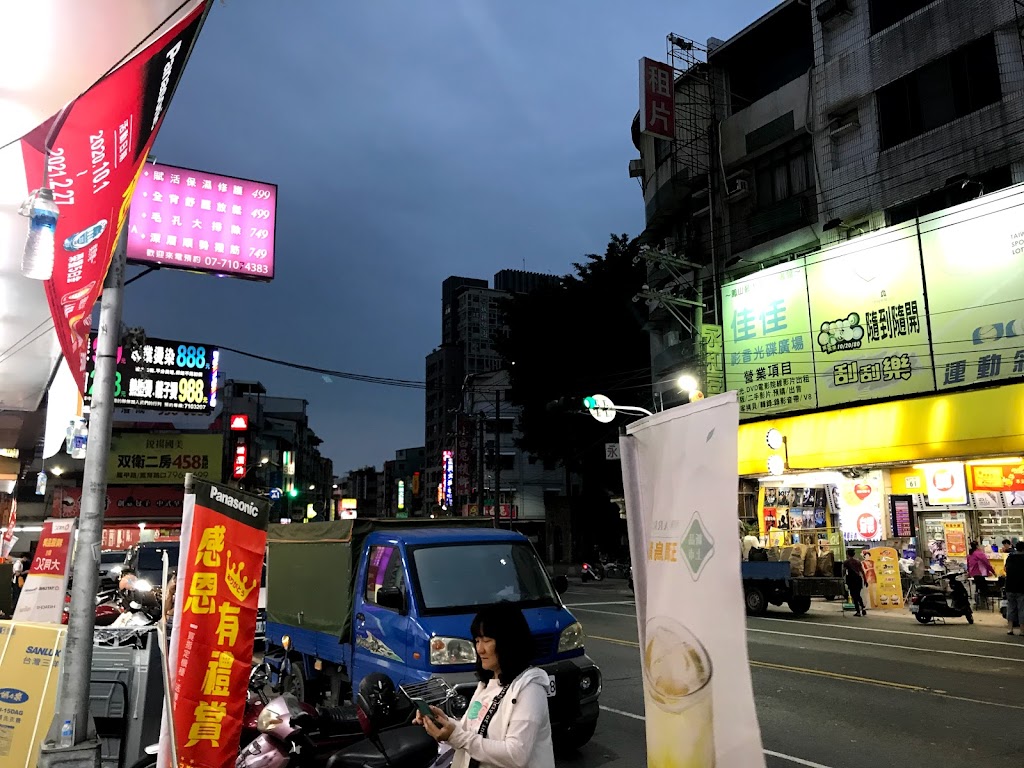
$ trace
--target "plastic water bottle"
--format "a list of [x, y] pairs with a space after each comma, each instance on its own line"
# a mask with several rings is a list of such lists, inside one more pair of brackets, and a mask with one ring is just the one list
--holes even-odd
[[25, 277], [38, 280], [49, 280], [52, 276], [54, 260], [55, 233], [59, 212], [51, 189], [43, 188], [37, 191], [32, 202], [28, 237], [22, 260], [22, 272]]
[[87, 451], [88, 433], [88, 427], [84, 421], [80, 421], [73, 432], [71, 456], [72, 459], [85, 459]]
[[60, 735], [60, 747], [72, 747], [74, 744], [74, 735], [72, 721], [67, 718], [62, 725]]

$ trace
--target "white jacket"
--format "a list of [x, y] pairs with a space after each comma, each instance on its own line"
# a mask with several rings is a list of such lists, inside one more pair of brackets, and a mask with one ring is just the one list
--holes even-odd
[[[465, 715], [447, 742], [457, 750], [451, 768], [467, 768], [471, 759], [479, 760], [482, 768], [555, 768], [549, 712], [547, 699], [548, 677], [542, 670], [531, 667], [518, 676], [511, 685], [490, 722], [486, 739], [478, 734], [479, 720], [469, 726]], [[480, 682], [472, 701], [478, 700], [486, 689], [486, 684]]]

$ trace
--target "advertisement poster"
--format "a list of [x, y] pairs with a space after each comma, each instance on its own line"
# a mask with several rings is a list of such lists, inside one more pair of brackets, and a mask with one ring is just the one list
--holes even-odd
[[108, 466], [107, 480], [110, 485], [183, 485], [186, 474], [191, 472], [197, 479], [218, 480], [222, 477], [223, 449], [223, 437], [218, 434], [189, 434], [167, 435], [139, 434], [122, 434], [113, 436]]
[[967, 505], [968, 493], [966, 485], [964, 465], [961, 461], [925, 465], [924, 469], [927, 491], [927, 501], [930, 506], [957, 505]]
[[1024, 271], [1020, 268], [1024, 244], [1020, 219], [1021, 192], [1016, 190], [1010, 193], [998, 193], [921, 219], [921, 238], [935, 358], [937, 386], [941, 390], [1020, 377], [1024, 371]]
[[[147, 338], [146, 343], [130, 352], [118, 346], [114, 396], [115, 407], [209, 414], [216, 408], [219, 367], [219, 350], [204, 344]], [[95, 361], [98, 343], [97, 334], [90, 335], [90, 352], [87, 365], [87, 389], [85, 395], [85, 404], [91, 403]]]
[[887, 547], [880, 547], [865, 550], [863, 554], [863, 562], [866, 571], [870, 568], [874, 576], [874, 581], [869, 583], [869, 608], [900, 608], [904, 606], [903, 592], [899, 568], [899, 555], [895, 549]]
[[966, 558], [967, 554], [967, 546], [965, 526], [964, 522], [943, 521], [943, 525], [945, 537], [946, 551], [946, 556], [954, 558]]
[[[108, 486], [104, 514], [105, 520], [120, 519], [163, 519], [179, 520], [182, 514], [183, 502], [183, 494], [180, 487], [166, 486], [152, 486], [118, 487]], [[53, 489], [51, 517], [64, 519], [77, 518], [80, 514], [82, 489], [77, 487], [59, 486]]]
[[47, 520], [44, 524], [31, 566], [13, 615], [14, 621], [61, 624], [69, 578], [73, 536], [76, 524], [75, 520]]
[[8, 768], [35, 768], [38, 759], [40, 743], [48, 732], [56, 705], [56, 699], [60, 676], [60, 657], [66, 635], [65, 627], [16, 621], [0, 621], [0, 764]]
[[620, 440], [629, 534], [632, 556], [646, 718], [648, 767], [655, 768], [682, 766], [765, 766], [760, 731], [755, 711], [747, 651], [744, 595], [737, 563], [742, 559], [734, 514], [722, 515], [722, 510], [736, 508], [739, 405], [735, 393], [726, 393], [634, 422]]
[[274, 258], [277, 185], [160, 164], [146, 164], [133, 197], [129, 225], [127, 259], [136, 263], [268, 281], [274, 277]]
[[233, 763], [238, 751], [247, 683], [252, 662], [257, 611], [270, 505], [268, 501], [225, 486], [194, 480], [194, 496], [189, 501], [189, 534], [180, 551], [172, 644], [173, 716], [179, 764], [198, 768], [216, 768]]
[[61, 348], [80, 390], [84, 393], [88, 335], [94, 306], [99, 295], [122, 226], [125, 222], [136, 179], [159, 129], [201, 24], [205, 5], [200, 5], [169, 31], [97, 83], [62, 112], [22, 139], [21, 145], [29, 190], [42, 186], [44, 164], [59, 212], [56, 228], [56, 258], [52, 276], [44, 285]]
[[891, 228], [807, 256], [806, 263], [819, 406], [824, 407], [886, 397], [902, 396], [934, 390], [922, 274], [915, 228], [911, 225]]
[[992, 465], [983, 465], [971, 464], [969, 468], [971, 476], [971, 485], [974, 492], [990, 491], [1001, 492], [1013, 492], [1024, 491], [1024, 464]]
[[675, 72], [671, 65], [644, 57], [640, 59], [640, 108], [641, 132], [663, 139], [675, 140], [675, 98], [674, 94]]
[[830, 495], [833, 507], [838, 513], [841, 533], [845, 541], [880, 541], [885, 537], [883, 503], [884, 479], [881, 470], [872, 470], [867, 472], [861, 478], [851, 479], [845, 478], [830, 488]]

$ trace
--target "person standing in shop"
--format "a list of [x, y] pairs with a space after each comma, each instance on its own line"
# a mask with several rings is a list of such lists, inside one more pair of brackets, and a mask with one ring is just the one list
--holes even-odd
[[1008, 539], [1003, 539], [1001, 545], [999, 552], [1003, 554], [1008, 554], [1014, 551], [1013, 543]]
[[[1007, 606], [1008, 635], [1014, 635], [1015, 626], [1020, 627], [1024, 616], [1024, 541], [1018, 541], [1015, 546], [1015, 551], [1007, 556], [1005, 564], [1005, 587]], [[1024, 636], [1024, 628], [1021, 628], [1021, 636]]]
[[975, 608], [979, 608], [987, 599], [987, 577], [996, 575], [984, 549], [975, 541], [970, 543], [967, 562], [968, 568], [968, 575], [973, 578], [975, 589]]
[[862, 591], [866, 581], [863, 564], [857, 558], [853, 547], [846, 550], [847, 558], [844, 564], [845, 579], [855, 610], [855, 616], [866, 616], [866, 610], [863, 600]]

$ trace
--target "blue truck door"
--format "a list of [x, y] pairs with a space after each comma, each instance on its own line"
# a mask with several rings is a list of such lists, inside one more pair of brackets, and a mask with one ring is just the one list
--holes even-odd
[[396, 545], [370, 545], [358, 589], [353, 622], [353, 683], [358, 684], [368, 673], [379, 672], [387, 674], [397, 686], [407, 681], [410, 626], [411, 619], [396, 609], [379, 605], [378, 597], [381, 590], [400, 590], [409, 606], [409, 590], [406, 582], [401, 552]]

